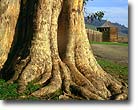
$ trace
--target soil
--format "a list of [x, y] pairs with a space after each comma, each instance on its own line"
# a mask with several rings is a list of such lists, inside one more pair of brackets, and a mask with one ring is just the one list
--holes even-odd
[[[100, 44], [92, 44], [92, 50], [97, 60], [98, 59], [105, 59], [113, 62], [118, 64], [128, 66], [128, 46], [111, 45]], [[122, 80], [120, 81], [128, 84], [128, 75], [112, 74], [112, 76], [113, 76], [117, 79]]]
[[124, 65], [128, 65], [128, 46], [111, 45], [99, 44], [92, 44], [92, 48], [93, 52], [96, 57], [102, 58], [113, 61], [113, 62]]

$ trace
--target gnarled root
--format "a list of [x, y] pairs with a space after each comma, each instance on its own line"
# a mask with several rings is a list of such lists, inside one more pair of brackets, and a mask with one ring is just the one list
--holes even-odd
[[[28, 83], [39, 77], [39, 81], [38, 79], [34, 81], [34, 85], [39, 85], [42, 87], [28, 96], [40, 97], [39, 98], [47, 99], [51, 99], [55, 96], [59, 97], [59, 99], [64, 100], [69, 100], [73, 99], [82, 100], [123, 100], [127, 99], [127, 87], [107, 73], [103, 73], [106, 75], [102, 75], [105, 77], [99, 77], [99, 75], [94, 74], [96, 75], [88, 76], [90, 77], [84, 75], [85, 73], [86, 72], [81, 73], [75, 65], [68, 61], [64, 62], [64, 64], [61, 60], [57, 60], [57, 62], [53, 62], [51, 72], [45, 72], [44, 70], [43, 74], [35, 75], [33, 76], [36, 77], [31, 80], [26, 81], [22, 79], [19, 80], [21, 85], [19, 85], [20, 87], [19, 92], [21, 93], [25, 90]], [[93, 72], [90, 73], [93, 74]]]
[[55, 93], [60, 90], [61, 90], [61, 88], [62, 82], [60, 73], [59, 69], [59, 65], [58, 64], [54, 64], [53, 66], [52, 73], [52, 77], [49, 84], [42, 88], [37, 91], [36, 91], [30, 95], [37, 97], [43, 97], [41, 96], [49, 97], [53, 95], [55, 94], [53, 93]]
[[22, 60], [20, 58], [19, 61], [18, 60], [17, 64], [15, 68], [15, 73], [13, 77], [9, 80], [8, 79], [7, 83], [12, 83], [18, 79], [23, 69], [27, 66], [30, 61], [30, 60], [31, 59], [29, 55], [28, 57]]

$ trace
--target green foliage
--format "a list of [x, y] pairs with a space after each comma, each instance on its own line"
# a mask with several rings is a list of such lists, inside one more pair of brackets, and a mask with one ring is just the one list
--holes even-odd
[[37, 90], [40, 88], [40, 85], [34, 85], [31, 81], [27, 86], [27, 87], [24, 93], [22, 94], [27, 95], [28, 95]]
[[52, 96], [51, 99], [55, 100], [59, 100], [59, 96], [63, 93], [61, 89], [57, 90]]
[[83, 0], [84, 5], [87, 5], [85, 4], [89, 1], [87, 0]]
[[0, 99], [3, 100], [17, 99], [19, 95], [17, 92], [17, 88], [19, 86], [15, 83], [13, 84], [9, 84], [4, 81], [5, 80], [0, 79]]
[[[98, 11], [94, 13], [93, 12], [89, 13], [90, 14], [88, 15], [87, 16], [87, 21], [91, 22], [95, 19], [98, 19], [99, 21], [102, 20], [103, 16], [104, 18], [104, 11]], [[85, 6], [89, 0], [83, 0], [83, 2], [84, 6]], [[86, 8], [84, 7], [84, 12], [87, 14], [88, 14], [87, 11], [86, 13]], [[94, 0], [90, 0], [92, 1]]]
[[[29, 83], [27, 87], [27, 88], [24, 93], [20, 94], [17, 92], [18, 85], [16, 83], [10, 84], [9, 84], [6, 82], [4, 81], [6, 80], [0, 79], [0, 100], [8, 100], [13, 99], [11, 100], [16, 99], [23, 99], [27, 100], [25, 99], [34, 100], [39, 100], [39, 98], [31, 96], [29, 96], [30, 94], [31, 93], [35, 91], [41, 87], [38, 85], [33, 85], [33, 83]], [[19, 96], [27, 96], [27, 98], [22, 98]]]
[[102, 19], [104, 16], [104, 12], [102, 11], [98, 11], [94, 13], [89, 13], [88, 17], [87, 15], [87, 21], [88, 19], [90, 23], [91, 22], [96, 19], [100, 20], [98, 21], [102, 20]]
[[[27, 87], [24, 93], [20, 94], [17, 92], [18, 85], [16, 83], [10, 84], [9, 84], [2, 79], [0, 79], [0, 100], [14, 100], [14, 99], [18, 100], [16, 99], [21, 100], [38, 100], [42, 99], [40, 100], [45, 100], [45, 98], [39, 98], [32, 96], [30, 96], [31, 93], [37, 90], [42, 86], [38, 85], [34, 85], [33, 82], [30, 82]], [[62, 90], [60, 89], [56, 91], [52, 96], [51, 98], [50, 96], [50, 99], [57, 100], [59, 100], [59, 96], [62, 94]]]
[[[86, 5], [89, 0], [83, 0], [83, 4]], [[92, 1], [94, 0], [90, 0]]]
[[128, 75], [128, 66], [121, 65], [108, 60], [102, 59], [97, 59], [98, 62], [104, 70], [108, 73], [115, 74], [124, 75]]

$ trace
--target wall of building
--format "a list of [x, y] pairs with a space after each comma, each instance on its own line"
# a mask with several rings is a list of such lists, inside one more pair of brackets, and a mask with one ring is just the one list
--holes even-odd
[[105, 42], [109, 42], [110, 40], [110, 28], [108, 27], [100, 27], [96, 29], [101, 32], [102, 32], [102, 38], [103, 40], [101, 41]]
[[114, 27], [110, 27], [110, 42], [117, 42], [118, 40], [118, 28]]
[[102, 34], [103, 40], [105, 42], [117, 42], [118, 40], [118, 28], [116, 27], [98, 27], [97, 30], [101, 32], [102, 32], [103, 36]]
[[98, 31], [89, 29], [86, 29], [87, 33], [87, 34], [89, 41], [100, 42], [102, 42], [102, 33]]
[[118, 42], [124, 43], [128, 43], [128, 37], [118, 37]]

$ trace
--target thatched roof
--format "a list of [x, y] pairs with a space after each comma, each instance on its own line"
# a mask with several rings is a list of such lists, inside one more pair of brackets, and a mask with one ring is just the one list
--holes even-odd
[[106, 21], [101, 27], [117, 27], [113, 25], [110, 21]]

